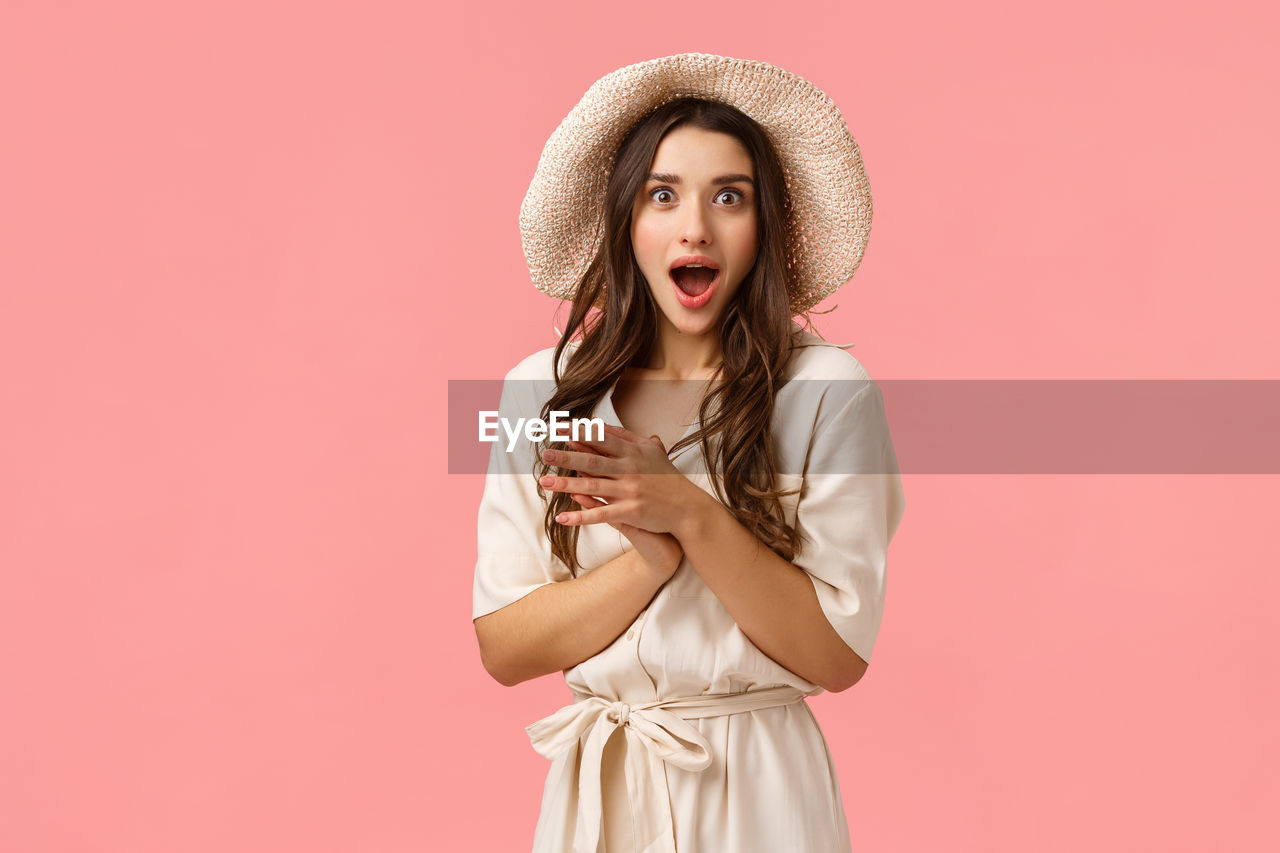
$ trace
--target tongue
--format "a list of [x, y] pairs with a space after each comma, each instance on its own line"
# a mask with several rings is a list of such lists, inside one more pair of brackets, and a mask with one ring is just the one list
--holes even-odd
[[715, 277], [717, 271], [707, 268], [699, 268], [679, 267], [672, 271], [673, 280], [682, 291], [691, 296], [698, 296], [705, 292], [711, 284]]

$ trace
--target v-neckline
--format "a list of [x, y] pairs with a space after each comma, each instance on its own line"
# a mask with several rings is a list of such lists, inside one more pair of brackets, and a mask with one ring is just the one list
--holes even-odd
[[[613, 404], [613, 397], [621, 378], [615, 379], [598, 404], [592, 414], [618, 426], [630, 430], [622, 421]], [[694, 420], [677, 440], [677, 444], [695, 432], [701, 425], [700, 408], [699, 404], [699, 413], [695, 415]], [[684, 455], [683, 449], [680, 455]]]

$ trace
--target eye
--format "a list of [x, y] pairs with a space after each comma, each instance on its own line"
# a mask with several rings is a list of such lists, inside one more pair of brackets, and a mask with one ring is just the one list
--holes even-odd
[[656, 195], [660, 193], [669, 197], [673, 195], [669, 189], [665, 187], [660, 187], [652, 190], [649, 193], [650, 198], [661, 203], [666, 203], [667, 200], [657, 198]]
[[738, 200], [735, 202], [731, 202], [731, 204], [738, 204], [745, 200], [745, 195], [738, 190], [730, 189], [720, 191], [722, 192], [716, 197], [721, 200], [727, 195]]

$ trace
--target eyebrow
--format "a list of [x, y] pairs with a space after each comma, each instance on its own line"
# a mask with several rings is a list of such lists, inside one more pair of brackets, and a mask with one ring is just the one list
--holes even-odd
[[[754, 182], [751, 177], [744, 174], [727, 174], [712, 179], [711, 184], [743, 183], [754, 186]], [[682, 183], [678, 175], [667, 173], [651, 173], [648, 178], [649, 181], [653, 181], [678, 185]]]

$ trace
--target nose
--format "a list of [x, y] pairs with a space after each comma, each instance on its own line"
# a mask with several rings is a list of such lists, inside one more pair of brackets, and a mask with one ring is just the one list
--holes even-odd
[[682, 244], [691, 245], [705, 245], [711, 243], [711, 235], [706, 213], [699, 204], [686, 205], [686, 214], [684, 220], [681, 224]]

